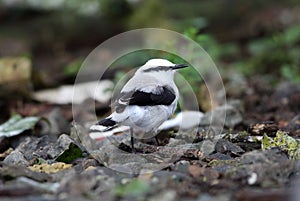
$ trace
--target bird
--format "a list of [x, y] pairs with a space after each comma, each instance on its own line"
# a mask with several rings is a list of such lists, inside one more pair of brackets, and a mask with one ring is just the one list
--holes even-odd
[[138, 68], [133, 76], [123, 87], [113, 102], [111, 115], [96, 123], [109, 129], [119, 125], [130, 127], [131, 147], [132, 152], [136, 153], [134, 146], [134, 138], [144, 139], [156, 136], [158, 127], [165, 121], [170, 118], [176, 109], [179, 96], [179, 91], [174, 81], [175, 72], [179, 69], [187, 67], [189, 66], [186, 64], [175, 64], [165, 59], [157, 58], [148, 60], [145, 64]]

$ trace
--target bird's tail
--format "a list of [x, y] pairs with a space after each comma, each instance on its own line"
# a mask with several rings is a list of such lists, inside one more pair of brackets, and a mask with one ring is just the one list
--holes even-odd
[[100, 121], [94, 125], [90, 127], [90, 132], [105, 132], [110, 130], [116, 127], [117, 125], [116, 121], [115, 121], [111, 119], [113, 118], [110, 117], [106, 118]]
[[121, 113], [119, 114], [115, 112], [106, 118], [100, 121], [95, 125], [94, 125], [92, 130], [94, 129], [100, 131], [105, 131], [110, 130], [118, 126], [119, 122], [125, 121], [123, 120], [129, 117], [128, 116], [127, 113]]
[[104, 119], [98, 122], [97, 125], [99, 125], [107, 127], [111, 127], [116, 125], [116, 121], [112, 120], [112, 118], [107, 118], [105, 119]]

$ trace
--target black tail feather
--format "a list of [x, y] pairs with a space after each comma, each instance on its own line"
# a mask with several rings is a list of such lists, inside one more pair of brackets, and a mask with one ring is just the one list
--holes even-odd
[[108, 126], [106, 127], [111, 126], [117, 125], [115, 124], [117, 123], [110, 118], [106, 118], [108, 119], [104, 119], [98, 122], [97, 125]]

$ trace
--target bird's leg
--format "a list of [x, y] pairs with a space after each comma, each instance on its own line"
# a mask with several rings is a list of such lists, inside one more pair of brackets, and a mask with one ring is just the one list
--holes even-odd
[[131, 145], [132, 153], [136, 153], [136, 151], [134, 147], [134, 141], [133, 130], [134, 129], [130, 128], [131, 141]]

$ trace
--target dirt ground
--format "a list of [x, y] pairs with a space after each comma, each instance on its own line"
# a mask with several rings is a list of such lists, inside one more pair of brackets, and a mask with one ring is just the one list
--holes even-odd
[[[259, 137], [266, 135], [272, 139], [280, 134], [285, 134], [294, 139], [298, 139], [300, 134], [299, 114], [300, 90], [299, 85], [285, 83], [275, 88], [265, 85], [258, 78], [248, 81], [249, 86], [254, 92], [242, 96], [240, 100], [243, 104], [243, 118], [232, 128], [225, 128], [220, 136], [213, 138], [209, 137], [209, 130], [202, 126], [191, 131], [179, 133], [175, 131], [169, 131], [165, 134], [160, 134], [161, 147], [151, 143], [136, 142], [138, 154], [132, 154], [129, 144], [129, 137], [125, 135], [118, 135], [98, 141], [89, 138], [87, 130], [73, 123], [69, 132], [68, 127], [71, 118], [69, 106], [59, 107], [49, 104], [30, 103], [16, 111], [26, 116], [28, 112], [32, 113], [32, 108], [38, 108], [38, 113], [48, 114], [51, 122], [55, 122], [57, 130], [51, 133], [44, 130], [48, 124], [41, 120], [34, 129], [10, 138], [2, 137], [0, 143], [1, 156], [0, 176], [1, 174], [0, 194], [1, 200], [221, 200], [235, 200], [239, 201], [258, 200], [268, 200], [277, 201], [287, 200], [296, 201], [299, 193], [299, 155], [299, 142], [295, 149], [298, 154], [294, 155], [287, 146], [273, 146], [262, 148], [263, 144]], [[193, 141], [186, 142], [189, 137], [193, 137]], [[67, 134], [58, 134], [57, 131], [63, 131]], [[233, 115], [226, 118], [234, 118]]]

